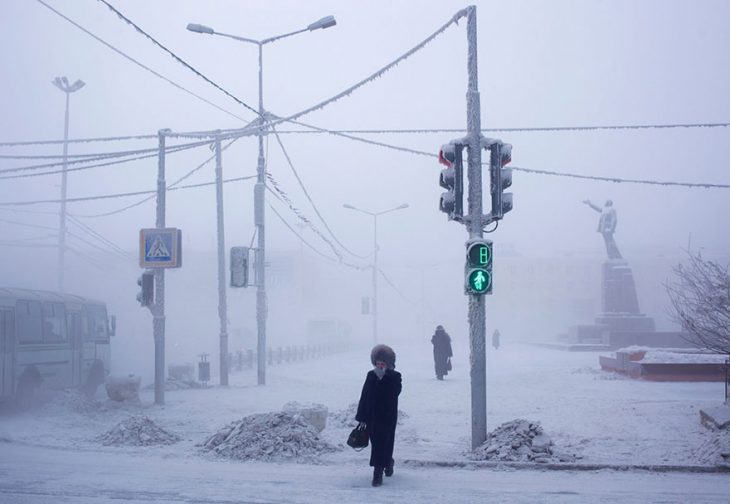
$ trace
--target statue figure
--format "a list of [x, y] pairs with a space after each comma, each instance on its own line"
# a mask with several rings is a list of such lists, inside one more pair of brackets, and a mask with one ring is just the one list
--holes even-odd
[[608, 256], [609, 259], [623, 259], [613, 237], [616, 228], [617, 222], [616, 212], [613, 206], [612, 200], [607, 200], [603, 208], [593, 204], [589, 199], [582, 202], [601, 214], [598, 225], [597, 231], [602, 234], [605, 243]]

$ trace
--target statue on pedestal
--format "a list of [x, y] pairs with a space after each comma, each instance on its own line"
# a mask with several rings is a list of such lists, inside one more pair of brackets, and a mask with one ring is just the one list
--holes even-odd
[[599, 220], [597, 231], [602, 234], [609, 259], [623, 259], [613, 237], [616, 228], [617, 222], [616, 212], [613, 206], [612, 200], [607, 200], [603, 208], [593, 204], [589, 199], [582, 202], [601, 214]]

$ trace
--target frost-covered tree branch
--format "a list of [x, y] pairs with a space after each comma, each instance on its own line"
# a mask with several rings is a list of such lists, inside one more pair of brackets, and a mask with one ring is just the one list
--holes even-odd
[[679, 264], [673, 268], [674, 277], [665, 285], [672, 305], [672, 317], [689, 335], [689, 339], [695, 344], [715, 352], [730, 355], [730, 265], [722, 265], [714, 261], [703, 259], [700, 254], [695, 255], [689, 252], [687, 264]]

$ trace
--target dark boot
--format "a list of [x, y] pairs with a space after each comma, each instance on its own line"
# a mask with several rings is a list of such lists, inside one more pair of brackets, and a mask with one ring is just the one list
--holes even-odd
[[375, 466], [374, 469], [372, 482], [372, 486], [375, 487], [381, 486], [383, 482], [383, 473], [384, 469], [383, 467]]
[[385, 467], [384, 471], [384, 475], [387, 477], [391, 477], [393, 475], [394, 471], [394, 460], [391, 458], [389, 465]]

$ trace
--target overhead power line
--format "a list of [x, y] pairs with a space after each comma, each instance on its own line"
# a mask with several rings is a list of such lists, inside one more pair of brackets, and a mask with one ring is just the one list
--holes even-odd
[[[120, 213], [140, 205], [154, 198], [154, 193], [136, 202], [114, 210], [95, 214], [77, 214], [76, 217], [89, 218], [93, 218], [104, 217]], [[167, 186], [168, 191], [174, 188], [180, 183], [188, 178], [201, 169], [215, 158], [215, 154], [208, 158], [191, 170]], [[229, 148], [237, 139], [233, 139], [221, 148], [221, 153], [222, 152]], [[235, 179], [231, 179], [232, 182]]]
[[259, 112], [255, 109], [244, 102], [210, 79], [178, 56], [173, 52], [158, 41], [130, 19], [105, 0], [97, 0], [104, 4], [122, 20], [131, 26], [139, 33], [146, 37], [154, 44], [166, 52], [175, 60], [223, 93], [258, 116]]
[[177, 88], [229, 115], [243, 121], [245, 120], [237, 115], [223, 108], [195, 93], [180, 85], [133, 58], [105, 41], [49, 5], [42, 0], [36, 0], [41, 4], [70, 23], [118, 54], [156, 76], [167, 82]]
[[[688, 123], [666, 124], [622, 125], [567, 126], [529, 127], [504, 127], [482, 128], [481, 132], [541, 132], [566, 131], [625, 130], [658, 129], [685, 129], [708, 128], [730, 127], [730, 122], [719, 122], [717, 123]], [[278, 134], [317, 134], [321, 133], [364, 134], [420, 134], [443, 133], [466, 133], [467, 129], [453, 128], [412, 128], [408, 129], [346, 129], [332, 130], [318, 129], [313, 131], [301, 130], [279, 130]], [[294, 121], [290, 121], [295, 124], [301, 124]]]
[[[101, 154], [95, 158], [75, 159], [64, 161], [1, 169], [0, 173], [11, 173], [25, 171], [37, 170], [67, 165], [73, 165], [87, 163], [95, 161], [132, 156], [151, 153], [157, 156], [158, 148], [149, 148], [129, 151], [120, 151]], [[185, 144], [172, 145], [166, 148], [164, 152], [173, 153], [198, 147], [210, 144], [210, 141], [198, 141]], [[65, 171], [74, 171], [67, 167]], [[140, 156], [139, 159], [150, 156]], [[43, 174], [50, 174], [55, 172], [47, 172]], [[89, 168], [85, 166], [83, 169]]]
[[361, 259], [367, 257], [353, 252], [340, 241], [334, 233], [320, 212], [310, 195], [296, 169], [278, 134], [276, 134], [276, 130], [274, 127], [273, 129], [276, 139], [299, 185], [316, 214], [330, 235], [340, 247], [341, 247], [348, 253]]

